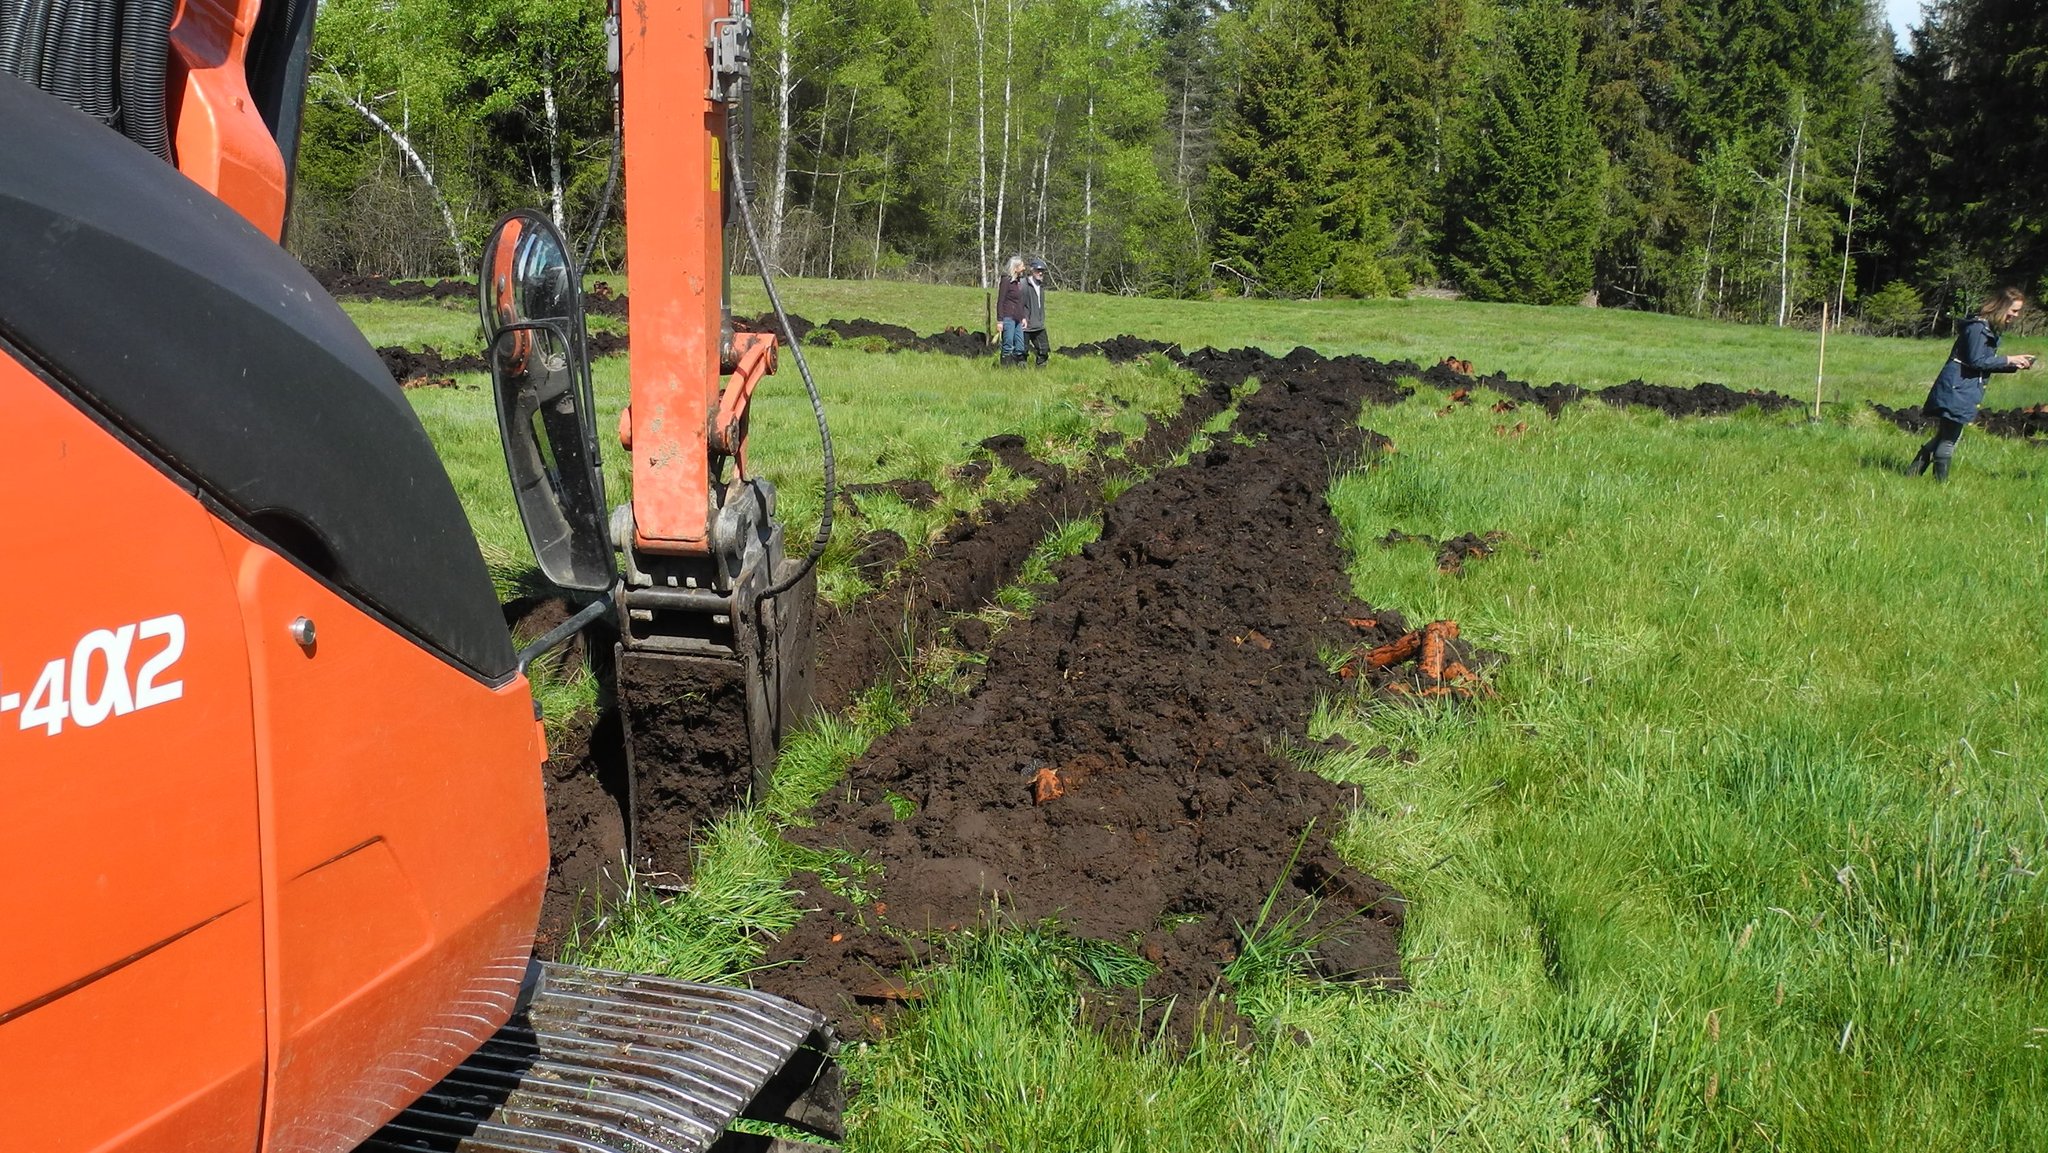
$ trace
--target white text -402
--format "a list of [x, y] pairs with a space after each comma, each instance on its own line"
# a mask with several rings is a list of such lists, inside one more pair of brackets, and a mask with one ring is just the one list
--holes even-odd
[[77, 641], [68, 657], [58, 657], [45, 663], [26, 696], [7, 685], [6, 668], [0, 665], [0, 715], [19, 710], [18, 728], [23, 731], [37, 729], [54, 736], [62, 732], [67, 722], [85, 729], [109, 719], [182, 698], [183, 681], [166, 677], [183, 654], [186, 626], [181, 616], [174, 614], [89, 632]]

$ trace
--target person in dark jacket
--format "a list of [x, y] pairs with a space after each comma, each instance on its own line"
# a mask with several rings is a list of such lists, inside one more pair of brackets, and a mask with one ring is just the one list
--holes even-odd
[[1028, 261], [1028, 274], [1022, 283], [1023, 299], [1026, 314], [1023, 324], [1023, 338], [1035, 360], [1036, 366], [1043, 367], [1047, 362], [1050, 350], [1049, 339], [1046, 329], [1044, 303], [1046, 264], [1043, 260], [1035, 257]]
[[997, 316], [1001, 327], [1000, 366], [1021, 366], [1027, 357], [1023, 327], [1027, 315], [1023, 292], [1024, 262], [1020, 256], [1011, 256], [1008, 261], [999, 283], [997, 298]]
[[1997, 351], [2003, 330], [2020, 314], [2026, 301], [2018, 288], [2006, 288], [1986, 301], [1974, 315], [1962, 321], [1949, 358], [1930, 390], [1921, 412], [1939, 421], [1935, 435], [1921, 447], [1908, 469], [1910, 475], [1918, 476], [1932, 466], [1937, 481], [1946, 481], [1954, 450], [1964, 427], [1976, 419], [1989, 375], [2031, 369], [2036, 361], [2034, 355], [2001, 356]]

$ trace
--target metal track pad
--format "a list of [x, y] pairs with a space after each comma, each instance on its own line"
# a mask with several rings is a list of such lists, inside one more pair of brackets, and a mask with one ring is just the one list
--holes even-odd
[[485, 1046], [360, 1147], [368, 1153], [433, 1150], [469, 1153], [698, 1153], [713, 1148], [737, 1117], [771, 1120], [835, 1140], [842, 1136], [843, 1091], [831, 1028], [821, 1013], [761, 992], [543, 963], [533, 998]]

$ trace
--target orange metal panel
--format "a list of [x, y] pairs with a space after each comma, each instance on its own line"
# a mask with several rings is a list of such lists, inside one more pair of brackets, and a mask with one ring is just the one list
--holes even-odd
[[247, 660], [239, 609], [210, 515], [200, 504], [4, 353], [0, 357], [0, 612], [0, 1002], [0, 1149], [253, 1149], [259, 1124], [264, 1054], [257, 817]]
[[634, 511], [638, 547], [658, 554], [707, 552], [710, 484], [709, 424], [719, 389], [723, 247], [722, 108], [706, 98], [710, 80], [707, 42], [713, 15], [723, 15], [725, 7], [700, 0], [651, 0], [622, 6], [621, 53], [627, 253], [635, 326], [630, 368]]
[[[523, 678], [492, 690], [387, 628], [285, 561], [221, 526], [221, 542], [237, 575], [251, 665], [267, 920], [272, 1076], [265, 1117], [266, 1149], [278, 1151], [349, 1149], [480, 1044], [508, 1015], [530, 948], [547, 866], [541, 744]], [[294, 641], [290, 626], [301, 616], [313, 622], [317, 639], [308, 647]]]
[[[53, 1153], [90, 1150], [100, 1153], [205, 1153], [255, 1149], [262, 1097], [264, 1023], [256, 974], [260, 972], [261, 917], [252, 902], [104, 978], [0, 1027], [0, 1068], [7, 1076], [0, 1088], [0, 1149]], [[231, 1011], [223, 1003], [231, 989], [240, 993]]]
[[174, 156], [180, 171], [229, 205], [274, 240], [281, 237], [287, 203], [288, 182], [283, 159], [248, 90], [245, 69], [246, 48], [263, 0], [184, 0], [172, 26], [168, 113], [173, 132]]

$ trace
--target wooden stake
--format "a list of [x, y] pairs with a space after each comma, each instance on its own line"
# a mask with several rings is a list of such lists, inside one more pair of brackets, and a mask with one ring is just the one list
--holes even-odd
[[1829, 322], [1829, 303], [1823, 300], [1820, 330], [1819, 361], [1816, 378], [1816, 392], [1813, 413], [1814, 420], [1819, 420], [1821, 413], [1822, 387], [1824, 379], [1825, 351]]

